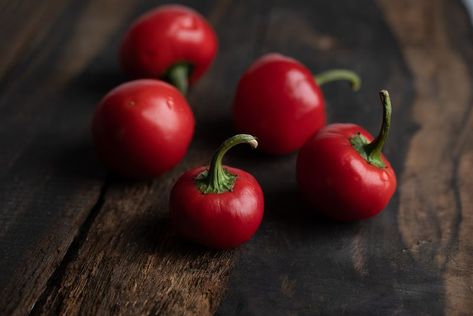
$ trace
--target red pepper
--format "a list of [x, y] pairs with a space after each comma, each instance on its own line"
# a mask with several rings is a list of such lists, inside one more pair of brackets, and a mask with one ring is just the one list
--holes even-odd
[[262, 151], [273, 154], [286, 154], [301, 148], [306, 141], [318, 130], [326, 124], [326, 118], [324, 98], [319, 86], [325, 83], [341, 79], [352, 81], [354, 90], [359, 89], [360, 81], [357, 75], [347, 70], [332, 70], [321, 74], [314, 77], [309, 70], [296, 60], [279, 54], [271, 53], [260, 58], [245, 72], [239, 81], [233, 107], [233, 116], [236, 127], [240, 132], [253, 134], [258, 138]]
[[172, 222], [181, 236], [211, 248], [233, 248], [249, 240], [257, 230], [262, 220], [264, 207], [264, 199], [262, 190], [255, 178], [250, 174], [242, 170], [222, 165], [222, 158], [229, 149], [238, 144], [247, 143], [256, 148], [258, 143], [252, 135], [239, 134], [230, 138], [223, 143], [214, 155], [209, 167], [199, 167], [186, 172], [178, 180], [172, 190], [170, 198], [170, 209]]
[[389, 162], [381, 152], [389, 133], [391, 118], [391, 104], [388, 92], [383, 89], [380, 94], [383, 105], [383, 122], [380, 133], [374, 140], [370, 133], [357, 125], [351, 124], [334, 124], [324, 127], [305, 144], [299, 153], [297, 164], [297, 178], [300, 189], [315, 210], [332, 219], [346, 221], [360, 220], [376, 215], [386, 207], [396, 189], [396, 175]]
[[164, 5], [145, 14], [136, 20], [124, 36], [120, 51], [120, 58], [122, 69], [130, 76], [134, 78], [156, 78], [165, 79], [177, 87], [185, 95], [189, 84], [195, 83], [209, 67], [215, 57], [217, 50], [217, 40], [214, 30], [202, 16], [190, 8], [180, 5]]
[[180, 162], [184, 156], [191, 141], [194, 130], [194, 119], [193, 114], [186, 100], [178, 90], [165, 82], [149, 79], [143, 79], [122, 84], [111, 91], [101, 101], [95, 113], [92, 126], [93, 136], [98, 154], [111, 170], [126, 177], [137, 178], [150, 178], [159, 176]]

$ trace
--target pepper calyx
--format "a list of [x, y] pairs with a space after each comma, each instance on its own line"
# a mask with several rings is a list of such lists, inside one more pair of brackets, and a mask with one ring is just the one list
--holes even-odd
[[233, 191], [233, 188], [236, 181], [237, 175], [230, 173], [227, 169], [223, 168], [219, 176], [220, 180], [215, 183], [211, 184], [210, 185], [208, 180], [209, 176], [209, 170], [207, 169], [202, 172], [195, 177], [196, 183], [199, 189], [203, 194], [216, 193], [220, 193], [229, 192]]
[[379, 168], [386, 168], [385, 164], [382, 159], [374, 158], [376, 157], [371, 157], [366, 149], [366, 146], [370, 143], [367, 138], [362, 135], [360, 134], [362, 133], [358, 133], [349, 139], [351, 144], [356, 151], [369, 163]]
[[385, 164], [382, 158], [382, 151], [385, 143], [389, 134], [390, 127], [391, 123], [391, 117], [392, 107], [390, 98], [389, 94], [387, 90], [381, 90], [379, 93], [382, 105], [383, 105], [383, 119], [381, 129], [377, 137], [371, 142], [369, 142], [359, 133], [350, 138], [350, 141], [352, 145], [360, 154], [366, 160], [371, 164], [376, 166], [380, 168], [386, 168]]

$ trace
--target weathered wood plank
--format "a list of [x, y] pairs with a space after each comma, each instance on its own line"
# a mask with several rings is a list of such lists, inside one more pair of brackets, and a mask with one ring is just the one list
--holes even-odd
[[[469, 314], [473, 309], [473, 243], [470, 238], [473, 231], [473, 201], [472, 197], [473, 187], [472, 177], [473, 169], [473, 141], [471, 137], [473, 130], [473, 102], [470, 90], [469, 108], [463, 117], [462, 126], [459, 134], [453, 137], [458, 137], [452, 153], [456, 164], [454, 171], [454, 185], [456, 197], [459, 205], [461, 221], [458, 228], [458, 244], [454, 245], [456, 252], [447, 263], [445, 271], [446, 297], [447, 295], [446, 313], [453, 314]], [[446, 17], [449, 37], [453, 47], [457, 49], [468, 66], [469, 77], [473, 79], [473, 46], [470, 41], [464, 41], [465, 38], [473, 38], [473, 32], [469, 24], [464, 7], [458, 3], [450, 8]]]
[[419, 128], [412, 136], [403, 173], [401, 177], [399, 219], [399, 227], [406, 245], [412, 247], [420, 242], [421, 246], [416, 248], [413, 255], [428, 266], [432, 266], [432, 259], [437, 267], [445, 266], [452, 243], [456, 243], [459, 206], [456, 201], [453, 183], [455, 163], [450, 149], [455, 147], [457, 139], [451, 135], [458, 135], [463, 127], [462, 121], [469, 108], [471, 80], [465, 62], [450, 45], [446, 27], [444, 10], [448, 9], [444, 1], [424, 2], [397, 1], [396, 3], [386, 1], [382, 3], [393, 30], [397, 36], [410, 69], [413, 73], [416, 96], [413, 102], [412, 114]]
[[[128, 14], [126, 2], [119, 9], [109, 10], [113, 1], [64, 3], [64, 9], [57, 18], [49, 22], [50, 14], [44, 13], [35, 26], [42, 40], [34, 43], [30, 50], [19, 56], [3, 80], [1, 101], [2, 115], [0, 119], [1, 138], [0, 205], [0, 219], [2, 224], [0, 228], [0, 289], [0, 314], [25, 314], [30, 310], [45, 288], [49, 278], [57, 267], [98, 198], [105, 173], [99, 168], [88, 141], [90, 113], [102, 92], [83, 90], [93, 73], [78, 74], [108, 42], [112, 30], [116, 30], [117, 24]], [[51, 25], [45, 35], [40, 35], [44, 30], [38, 26], [44, 22], [44, 26]], [[23, 35], [13, 32], [13, 36], [36, 36], [34, 32]]]
[[401, 180], [399, 218], [399, 227], [405, 243], [414, 259], [426, 269], [442, 271], [445, 290], [445, 314], [467, 315], [473, 311], [473, 244], [471, 240], [473, 207], [470, 198], [473, 187], [470, 180], [473, 174], [471, 163], [473, 120], [472, 106], [473, 94], [471, 90], [473, 73], [472, 58], [473, 46], [471, 42], [473, 35], [466, 11], [458, 9], [460, 5], [456, 2], [438, 0], [413, 2], [407, 1], [380, 1], [403, 50], [403, 54], [415, 78], [416, 97], [413, 106], [413, 116], [420, 129], [412, 136]]

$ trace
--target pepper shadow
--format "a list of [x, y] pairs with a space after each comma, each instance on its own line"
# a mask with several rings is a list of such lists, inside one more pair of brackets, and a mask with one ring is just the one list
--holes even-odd
[[303, 238], [312, 240], [318, 236], [326, 236], [331, 234], [335, 231], [343, 232], [347, 232], [358, 229], [359, 222], [342, 222], [333, 220], [322, 215], [315, 209], [309, 205], [296, 186], [289, 186], [281, 189], [265, 192], [265, 211], [264, 222], [268, 225], [276, 225], [281, 232], [286, 234], [290, 239], [292, 235], [297, 235], [298, 239]]
[[51, 158], [54, 168], [63, 176], [72, 179], [104, 180], [106, 176], [107, 171], [97, 157], [92, 144], [89, 140], [83, 139], [76, 142], [64, 144], [59, 150], [55, 151], [58, 154]]
[[205, 149], [212, 150], [216, 150], [221, 143], [222, 143], [228, 138], [237, 133], [232, 126], [231, 118], [226, 116], [220, 117], [210, 117], [206, 116], [206, 117], [200, 119], [196, 117], [196, 122], [195, 133], [193, 139], [193, 145]]
[[182, 238], [178, 234], [172, 225], [169, 216], [160, 212], [153, 212], [153, 214], [150, 213], [138, 215], [131, 220], [125, 233], [125, 238], [136, 245], [140, 251], [147, 253], [159, 255], [169, 255], [175, 258], [184, 258], [188, 259], [205, 255], [218, 255], [223, 251], [206, 247]]
[[128, 82], [132, 80], [125, 75], [116, 67], [109, 65], [98, 68], [92, 64], [91, 67], [87, 68], [83, 73], [74, 79], [68, 92], [71, 94], [84, 96], [84, 94], [89, 98], [96, 99], [98, 104], [102, 96], [119, 85]]

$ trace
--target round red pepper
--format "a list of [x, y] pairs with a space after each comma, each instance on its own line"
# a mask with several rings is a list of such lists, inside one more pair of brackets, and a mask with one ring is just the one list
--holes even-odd
[[222, 165], [222, 158], [227, 151], [234, 146], [241, 143], [248, 143], [255, 148], [258, 143], [252, 135], [239, 134], [232, 137], [223, 143], [214, 155], [209, 167], [199, 167], [186, 172], [178, 180], [172, 190], [170, 198], [170, 209], [172, 222], [181, 236], [211, 248], [233, 248], [249, 240], [257, 230], [262, 220], [264, 208], [264, 199], [262, 190], [255, 178], [250, 174], [242, 170]]
[[396, 189], [396, 175], [389, 162], [382, 153], [383, 146], [388, 136], [391, 119], [391, 105], [388, 92], [383, 89], [380, 94], [383, 105], [383, 122], [381, 131], [374, 141], [372, 135], [359, 126], [352, 124], [332, 124], [323, 128], [307, 142], [299, 152], [297, 163], [297, 179], [301, 191], [315, 210], [328, 217], [336, 220], [347, 221], [360, 220], [376, 215], [386, 207]]
[[318, 130], [326, 124], [326, 118], [324, 98], [319, 86], [325, 83], [341, 79], [352, 81], [354, 91], [360, 87], [360, 81], [357, 75], [347, 70], [332, 70], [318, 75], [314, 78], [310, 71], [296, 60], [279, 54], [271, 53], [260, 58], [245, 72], [239, 81], [233, 107], [233, 116], [236, 127], [240, 132], [253, 134], [257, 137], [262, 150], [271, 154], [287, 154], [300, 148]]
[[162, 81], [149, 79], [142, 79], [123, 84], [110, 91], [102, 100], [97, 108], [93, 119], [92, 130], [95, 143], [98, 154], [111, 170], [125, 177], [138, 178], [150, 178], [159, 176], [179, 163], [184, 156], [191, 141], [194, 130], [194, 119], [193, 114], [186, 100], [176, 88]]
[[158, 78], [167, 80], [177, 87], [185, 95], [189, 84], [195, 83], [209, 67], [215, 57], [217, 50], [217, 40], [214, 30], [200, 14], [190, 8], [180, 5], [164, 5], [145, 14], [136, 20], [125, 34], [120, 49], [120, 60], [122, 68], [128, 75], [134, 78]]

